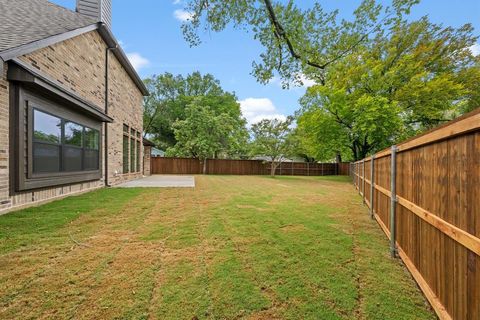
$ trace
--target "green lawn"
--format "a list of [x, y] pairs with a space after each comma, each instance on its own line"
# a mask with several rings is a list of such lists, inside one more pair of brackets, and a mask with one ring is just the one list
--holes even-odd
[[79, 319], [380, 319], [435, 319], [423, 296], [400, 261], [389, 258], [388, 242], [376, 223], [372, 221], [350, 183], [344, 177], [282, 177], [198, 176], [196, 189], [104, 189], [42, 206], [0, 216], [0, 319], [70, 318]]

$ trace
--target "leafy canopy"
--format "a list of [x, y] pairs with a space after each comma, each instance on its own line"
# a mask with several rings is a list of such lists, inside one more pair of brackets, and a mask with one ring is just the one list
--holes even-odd
[[219, 32], [229, 25], [252, 33], [254, 38], [262, 44], [264, 51], [253, 64], [253, 74], [260, 83], [267, 83], [277, 73], [282, 80], [284, 87], [301, 82], [304, 77], [315, 80], [317, 85], [311, 88], [301, 100], [302, 109], [298, 113], [298, 126], [295, 132], [296, 150], [307, 158], [314, 157], [318, 160], [329, 160], [339, 153], [347, 159], [360, 159], [391, 144], [449, 120], [480, 105], [480, 57], [474, 57], [469, 49], [478, 39], [474, 34], [470, 23], [456, 29], [430, 23], [426, 17], [414, 21], [407, 19], [411, 9], [420, 0], [392, 0], [389, 7], [375, 0], [363, 0], [350, 20], [339, 18], [338, 11], [326, 12], [318, 0], [309, 8], [302, 8], [293, 1], [251, 0], [188, 0], [186, 4], [193, 17], [182, 26], [185, 38], [193, 46], [201, 43], [200, 32], [205, 29]]
[[230, 23], [235, 28], [252, 32], [254, 38], [260, 42], [265, 50], [253, 64], [253, 75], [262, 83], [266, 83], [273, 77], [275, 72], [279, 74], [286, 88], [291, 83], [302, 83], [301, 79], [304, 74], [323, 83], [325, 79], [325, 72], [328, 67], [351, 52], [370, 35], [379, 33], [393, 25], [403, 17], [418, 0], [394, 0], [392, 6], [384, 6], [373, 0], [364, 0], [355, 11], [352, 21], [338, 18], [338, 11], [328, 12], [323, 9], [319, 1], [315, 1], [312, 8], [302, 9], [292, 1], [248, 0], [187, 0], [186, 5], [187, 10], [193, 15], [182, 27], [185, 38], [193, 46], [201, 44], [199, 33], [203, 30], [223, 31]]
[[329, 72], [326, 76], [326, 84], [311, 87], [301, 101], [302, 109], [299, 113], [297, 132], [304, 150], [311, 156], [324, 160], [334, 158], [334, 152], [340, 152], [349, 159], [361, 159], [370, 153], [378, 151], [388, 146], [455, 117], [478, 106], [478, 82], [480, 78], [479, 57], [474, 57], [469, 48], [476, 40], [471, 25], [466, 25], [458, 29], [446, 28], [430, 23], [425, 17], [415, 22], [400, 22], [387, 32], [380, 34], [362, 44], [353, 52], [330, 68]]
[[152, 95], [144, 99], [144, 130], [161, 148], [175, 150], [175, 154], [204, 153], [199, 151], [193, 151], [184, 141], [180, 141], [178, 137], [184, 137], [187, 124], [194, 127], [194, 114], [204, 117], [209, 116], [213, 119], [203, 119], [207, 122], [214, 121], [219, 117], [227, 118], [232, 131], [222, 143], [222, 151], [233, 156], [240, 153], [245, 144], [247, 134], [246, 123], [241, 114], [240, 106], [234, 93], [227, 92], [222, 89], [219, 81], [209, 74], [203, 75], [197, 72], [185, 76], [167, 73], [144, 80]]
[[220, 153], [229, 154], [234, 153], [240, 148], [237, 144], [242, 138], [246, 144], [246, 135], [242, 137], [234, 136], [237, 132], [235, 127], [238, 126], [235, 119], [226, 113], [216, 114], [205, 99], [198, 96], [191, 104], [187, 106], [185, 119], [176, 121], [173, 126], [175, 135], [177, 142], [174, 147], [169, 148], [166, 153], [169, 155], [191, 157], [203, 159], [210, 158], [217, 158]]
[[275, 169], [281, 161], [292, 153], [291, 126], [293, 119], [292, 117], [288, 117], [285, 121], [278, 119], [264, 119], [259, 122], [252, 125], [251, 129], [253, 137], [252, 147], [251, 151], [253, 155], [260, 156], [265, 156], [269, 158], [272, 164], [272, 176], [274, 175]]

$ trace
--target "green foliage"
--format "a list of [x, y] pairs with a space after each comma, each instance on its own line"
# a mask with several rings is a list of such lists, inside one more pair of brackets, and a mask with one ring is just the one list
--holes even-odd
[[260, 42], [265, 50], [253, 64], [253, 74], [259, 82], [266, 83], [277, 73], [282, 80], [284, 87], [301, 83], [303, 76], [315, 80], [319, 86], [310, 90], [302, 100], [302, 109], [298, 114], [298, 127], [295, 131], [296, 150], [306, 158], [313, 157], [323, 160], [330, 160], [339, 152], [347, 159], [359, 159], [392, 143], [409, 137], [480, 106], [480, 57], [474, 57], [469, 49], [479, 38], [473, 35], [472, 25], [467, 24], [457, 29], [431, 23], [424, 17], [416, 21], [407, 18], [412, 7], [419, 0], [392, 0], [390, 7], [374, 0], [363, 0], [355, 11], [352, 20], [340, 19], [337, 11], [326, 12], [317, 0], [310, 8], [302, 9], [292, 1], [252, 0], [210, 0], [207, 5], [204, 0], [188, 0], [187, 7], [194, 17], [183, 25], [184, 36], [191, 45], [198, 45], [201, 41], [199, 31], [203, 28], [218, 32], [225, 29], [230, 23], [235, 28], [250, 31], [255, 39]]
[[363, 0], [355, 12], [352, 21], [345, 20], [338, 17], [338, 11], [328, 12], [323, 9], [320, 1], [315, 1], [311, 8], [303, 9], [296, 5], [294, 1], [248, 0], [211, 0], [207, 3], [203, 0], [186, 0], [187, 10], [194, 16], [182, 26], [185, 38], [192, 46], [199, 45], [201, 41], [199, 34], [203, 29], [212, 30], [217, 32], [225, 29], [230, 23], [235, 28], [250, 31], [255, 39], [261, 43], [265, 50], [260, 56], [260, 60], [254, 62], [252, 74], [262, 83], [267, 83], [277, 72], [283, 81], [285, 88], [292, 83], [301, 83], [301, 74], [307, 74], [313, 79], [318, 79], [321, 83], [324, 78], [326, 68], [348, 54], [359, 44], [366, 40], [366, 35], [381, 34], [383, 30], [388, 28], [400, 20], [418, 0], [394, 0], [392, 6], [384, 6], [373, 0]]
[[292, 152], [292, 145], [291, 134], [292, 130], [290, 127], [294, 118], [289, 117], [284, 121], [277, 119], [264, 119], [257, 123], [253, 124], [251, 129], [253, 136], [252, 148], [251, 151], [253, 155], [269, 157], [272, 164], [271, 175], [275, 175], [275, 168], [280, 164], [284, 157], [289, 156]]
[[469, 48], [476, 40], [471, 26], [467, 25], [458, 29], [446, 28], [430, 23], [425, 17], [418, 21], [410, 22], [402, 21], [398, 23], [387, 33], [375, 37], [358, 46], [356, 50], [330, 68], [324, 85], [311, 87], [301, 101], [302, 109], [299, 113], [297, 133], [302, 136], [301, 143], [308, 154], [319, 159], [327, 159], [332, 157], [332, 152], [339, 151], [348, 159], [360, 159], [369, 154], [449, 120], [473, 108], [478, 101], [478, 79], [480, 75], [479, 58], [472, 55]]
[[216, 110], [212, 107], [216, 103], [220, 103], [216, 106], [228, 107], [228, 104], [221, 104], [220, 97], [196, 97], [192, 103], [188, 105], [185, 111], [186, 116], [184, 120], [178, 120], [174, 122], [173, 126], [176, 142], [175, 146], [167, 149], [167, 155], [174, 156], [179, 156], [194, 157], [202, 159], [224, 157], [236, 157], [244, 153], [242, 148], [246, 145], [248, 134], [245, 128], [245, 120], [240, 117], [238, 104], [236, 103], [238, 113], [233, 114], [227, 110]]
[[[224, 114], [234, 119], [236, 124], [235, 128], [239, 130], [238, 126], [242, 127], [243, 120], [237, 98], [233, 93], [225, 92], [221, 87], [219, 81], [209, 74], [202, 76], [199, 72], [195, 72], [185, 77], [178, 75], [175, 76], [169, 73], [162, 74], [145, 80], [146, 85], [152, 95], [144, 99], [144, 129], [145, 133], [150, 135], [156, 144], [163, 149], [167, 149], [176, 146], [177, 142], [174, 126], [176, 122], [185, 120], [188, 115], [188, 106], [194, 103], [204, 105], [208, 105], [214, 115]], [[242, 141], [233, 142], [239, 145]], [[240, 135], [238, 131], [234, 133]], [[189, 151], [184, 150], [186, 154]]]

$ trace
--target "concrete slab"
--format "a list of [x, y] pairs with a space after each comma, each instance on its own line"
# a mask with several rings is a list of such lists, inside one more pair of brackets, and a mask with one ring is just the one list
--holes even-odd
[[193, 176], [177, 175], [154, 175], [146, 177], [139, 179], [130, 181], [114, 186], [121, 188], [146, 187], [156, 187], [163, 188], [172, 187], [176, 188], [189, 187], [195, 187], [195, 180]]

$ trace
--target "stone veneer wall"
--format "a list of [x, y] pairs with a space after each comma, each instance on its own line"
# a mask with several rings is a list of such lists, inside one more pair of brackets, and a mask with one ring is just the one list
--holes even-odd
[[[93, 31], [36, 51], [18, 58], [38, 69], [42, 73], [57, 81], [63, 86], [73, 91], [84, 99], [93, 103], [100, 108], [104, 110], [105, 66], [105, 50], [107, 46], [97, 31]], [[139, 173], [122, 174], [123, 164], [123, 123], [141, 132], [143, 128], [143, 117], [142, 94], [114, 55], [110, 52], [109, 67], [109, 106], [108, 115], [114, 119], [113, 123], [108, 124], [108, 141], [102, 144], [108, 146], [109, 162], [109, 184], [115, 184], [142, 176], [143, 168], [143, 160]], [[4, 73], [0, 78], [0, 211], [10, 208], [42, 202], [71, 194], [90, 190], [104, 185], [104, 179], [95, 181], [20, 193], [12, 195], [9, 189], [9, 166], [8, 161], [9, 149], [9, 84], [6, 80], [7, 64], [5, 64]]]

